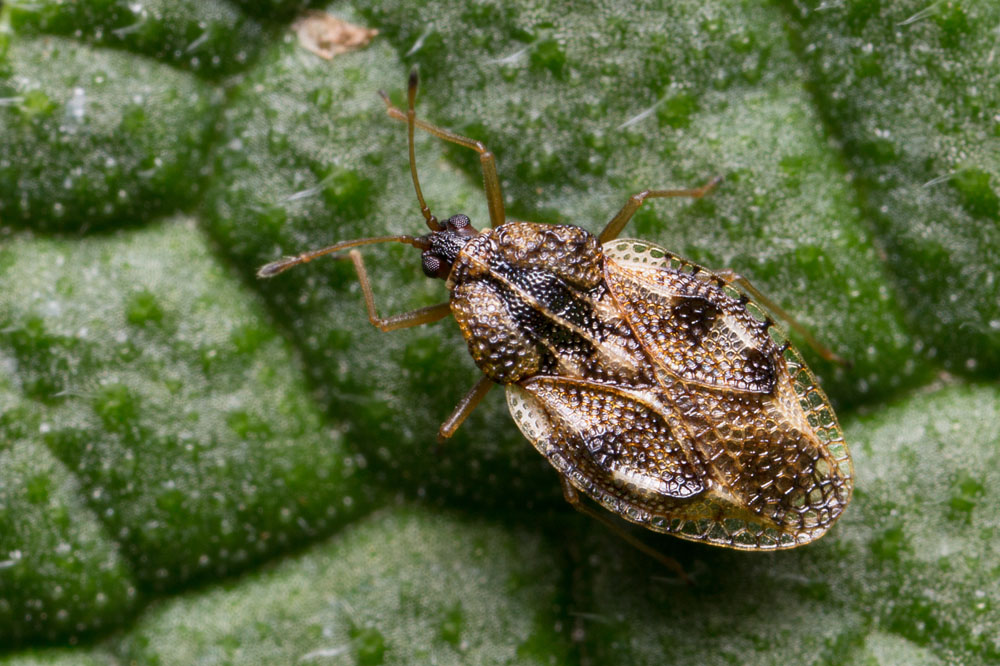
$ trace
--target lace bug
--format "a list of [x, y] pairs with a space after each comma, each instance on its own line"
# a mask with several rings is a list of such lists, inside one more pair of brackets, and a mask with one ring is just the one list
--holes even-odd
[[[482, 376], [438, 430], [440, 440], [450, 437], [495, 383], [505, 385], [510, 413], [525, 436], [560, 473], [565, 497], [574, 507], [612, 527], [637, 547], [671, 565], [665, 558], [581, 501], [581, 492], [611, 512], [651, 530], [724, 547], [749, 550], [787, 549], [822, 537], [846, 507], [853, 489], [853, 466], [833, 410], [809, 369], [767, 312], [780, 316], [826, 359], [843, 362], [743, 278], [731, 271], [711, 271], [648, 242], [617, 237], [646, 198], [702, 197], [719, 183], [719, 177], [696, 189], [646, 190], [631, 197], [597, 237], [577, 226], [507, 221], [494, 156], [483, 144], [415, 118], [416, 70], [409, 77], [407, 112], [400, 110], [380, 91], [390, 117], [407, 123], [411, 180], [429, 232], [423, 236], [401, 235], [350, 240], [267, 264], [257, 274], [266, 278], [326, 254], [348, 250], [360, 282], [370, 322], [384, 332], [455, 317]], [[414, 129], [479, 152], [491, 226], [478, 232], [464, 214], [440, 222], [431, 212], [422, 195], [414, 159]], [[424, 275], [446, 281], [450, 302], [384, 318], [378, 317], [369, 280], [357, 245], [399, 241], [421, 250]]]

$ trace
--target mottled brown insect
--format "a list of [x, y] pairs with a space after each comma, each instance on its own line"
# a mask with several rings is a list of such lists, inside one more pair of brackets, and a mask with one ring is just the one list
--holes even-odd
[[[394, 241], [420, 248], [425, 275], [446, 280], [450, 302], [383, 319], [378, 317], [361, 254], [351, 250], [371, 322], [384, 331], [432, 322], [453, 314], [483, 375], [442, 425], [438, 437], [449, 438], [495, 383], [506, 385], [509, 410], [523, 433], [562, 475], [565, 497], [577, 508], [615, 527], [613, 522], [580, 501], [581, 491], [611, 512], [650, 529], [724, 547], [753, 550], [790, 548], [812, 541], [826, 532], [847, 505], [853, 488], [851, 460], [831, 406], [809, 370], [765, 311], [782, 312], [739, 276], [730, 271], [711, 272], [650, 243], [616, 238], [647, 197], [702, 197], [720, 180], [692, 190], [647, 190], [631, 197], [598, 237], [579, 227], [507, 221], [493, 155], [480, 143], [416, 119], [414, 109], [417, 81], [415, 71], [409, 81], [407, 113], [400, 111], [382, 94], [391, 117], [408, 123], [411, 176], [429, 233], [421, 237], [395, 236], [347, 241], [263, 266], [258, 275], [268, 277], [319, 256], [365, 244]], [[442, 224], [432, 215], [422, 196], [414, 161], [414, 127], [480, 153], [492, 228], [476, 232], [465, 215], [454, 215]], [[823, 355], [837, 360], [786, 314], [782, 317]], [[628, 539], [649, 553], [649, 548], [623, 532]]]

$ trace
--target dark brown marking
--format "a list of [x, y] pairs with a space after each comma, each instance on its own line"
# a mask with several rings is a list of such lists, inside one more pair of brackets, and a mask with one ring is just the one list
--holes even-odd
[[712, 328], [721, 310], [705, 298], [695, 296], [693, 297], [679, 297], [672, 309], [672, 318], [677, 324], [669, 324], [675, 327], [693, 345], [699, 345]]

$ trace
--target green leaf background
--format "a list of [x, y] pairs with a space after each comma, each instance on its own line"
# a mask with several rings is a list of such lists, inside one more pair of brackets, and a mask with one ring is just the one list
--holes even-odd
[[[427, 1], [314, 5], [380, 33], [367, 48], [325, 61], [300, 47], [290, 28], [302, 1], [18, 0], [0, 8], [0, 664], [553, 663], [588, 664], [974, 664], [1000, 661], [1000, 197], [1000, 4], [984, 0], [573, 3]], [[485, 142], [497, 154], [510, 217], [600, 228], [629, 195], [648, 187], [696, 186], [721, 173], [726, 182], [706, 200], [647, 202], [628, 231], [709, 266], [745, 273], [854, 366], [846, 371], [803, 351], [838, 409], [858, 470], [856, 500], [827, 537], [803, 549], [765, 554], [729, 552], [653, 534], [639, 535], [690, 571], [691, 587], [563, 504], [557, 475], [517, 433], [498, 389], [443, 448], [434, 444], [435, 429], [478, 376], [453, 321], [381, 335], [368, 325], [349, 264], [323, 261], [262, 283], [255, 268], [283, 254], [359, 236], [418, 232], [422, 225], [409, 182], [403, 126], [385, 117], [378, 88], [402, 104], [406, 73], [415, 63], [421, 70], [420, 115]], [[418, 158], [428, 201], [439, 216], [465, 211], [479, 227], [488, 220], [475, 153], [419, 136]], [[423, 278], [411, 249], [385, 246], [366, 252], [382, 314], [442, 302], [444, 286]]]

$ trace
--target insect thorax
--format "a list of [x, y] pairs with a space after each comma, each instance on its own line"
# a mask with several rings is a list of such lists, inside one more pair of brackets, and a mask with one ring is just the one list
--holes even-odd
[[654, 382], [647, 357], [618, 310], [603, 278], [603, 256], [597, 239], [583, 228], [514, 222], [485, 231], [467, 243], [459, 255], [448, 281], [452, 310], [467, 341], [471, 355], [484, 374], [499, 383], [514, 383], [537, 374], [558, 375], [636, 386]]

